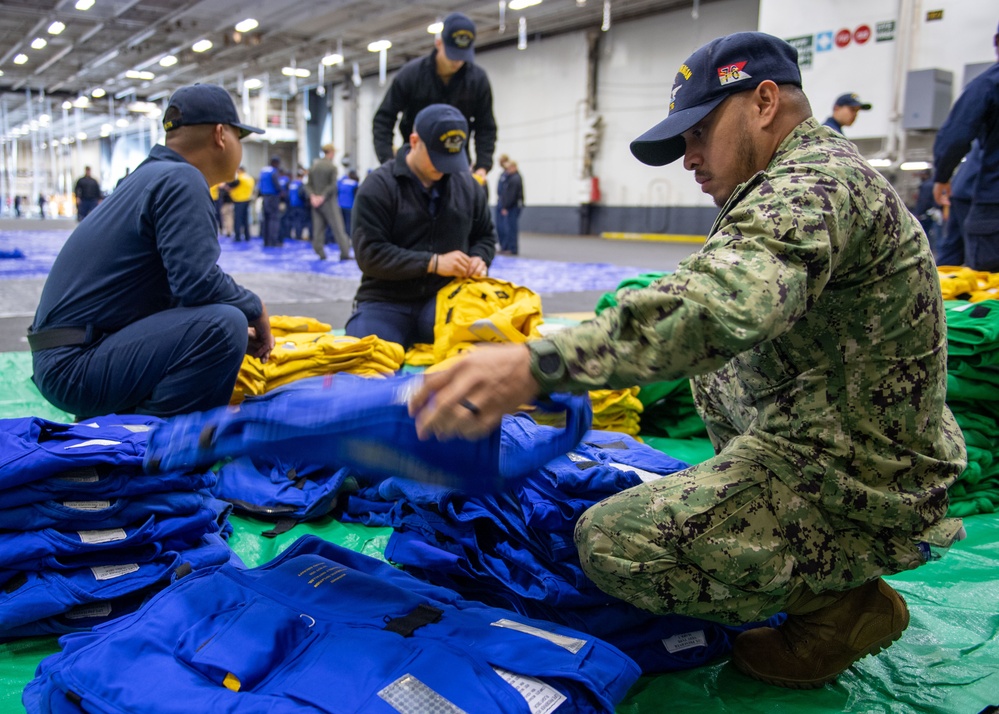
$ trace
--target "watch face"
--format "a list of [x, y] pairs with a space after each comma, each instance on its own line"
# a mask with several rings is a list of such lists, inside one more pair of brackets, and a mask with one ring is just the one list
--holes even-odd
[[549, 353], [540, 356], [538, 366], [541, 372], [547, 375], [552, 375], [557, 373], [561, 364], [561, 360], [559, 355], [555, 353]]

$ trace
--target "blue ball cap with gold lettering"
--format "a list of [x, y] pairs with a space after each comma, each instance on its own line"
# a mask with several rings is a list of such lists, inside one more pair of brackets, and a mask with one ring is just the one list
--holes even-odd
[[476, 35], [476, 28], [474, 22], [466, 16], [460, 13], [451, 13], [444, 20], [441, 35], [446, 57], [453, 61], [474, 62], [474, 43]]
[[686, 143], [681, 135], [699, 122], [729, 96], [736, 93], [754, 89], [764, 81], [801, 86], [801, 76], [797, 61], [797, 50], [785, 41], [768, 34], [757, 32], [740, 32], [713, 40], [696, 51], [680, 66], [672, 87], [668, 117], [633, 141], [630, 146], [633, 156], [647, 165], [660, 166], [668, 164], [683, 156]]
[[858, 107], [862, 110], [870, 110], [873, 106], [869, 103], [863, 102], [856, 93], [848, 93], [840, 96], [834, 101], [834, 106], [843, 106]]
[[427, 148], [431, 162], [436, 169], [443, 173], [456, 173], [469, 170], [470, 163], [464, 149], [468, 136], [468, 125], [462, 113], [454, 107], [446, 104], [432, 104], [421, 110], [416, 116], [414, 122], [414, 129]]
[[[168, 132], [184, 126], [203, 124], [225, 124], [240, 129], [241, 139], [250, 133], [264, 134], [264, 130], [240, 123], [239, 117], [233, 100], [229, 92], [219, 85], [199, 83], [178, 88], [171, 97], [163, 121], [164, 129]], [[170, 107], [177, 111], [170, 112]]]

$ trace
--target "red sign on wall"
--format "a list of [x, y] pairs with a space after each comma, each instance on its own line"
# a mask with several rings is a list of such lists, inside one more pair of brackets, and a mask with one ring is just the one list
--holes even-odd
[[864, 44], [871, 38], [871, 29], [867, 24], [857, 27], [853, 34], [853, 40], [858, 44]]
[[835, 39], [836, 46], [841, 48], [845, 47], [850, 43], [852, 35], [850, 30], [844, 28], [837, 32]]

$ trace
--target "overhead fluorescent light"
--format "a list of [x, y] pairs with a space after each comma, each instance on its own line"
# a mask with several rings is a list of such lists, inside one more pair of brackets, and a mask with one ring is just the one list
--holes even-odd
[[51, 120], [51, 116], [48, 114], [41, 114], [38, 119], [38, 122], [42, 125], [48, 124]]
[[213, 43], [207, 39], [203, 39], [192, 45], [192, 50], [199, 53], [204, 52], [209, 50], [213, 47]]
[[101, 125], [101, 134], [103, 135], [110, 134], [113, 129], [112, 125], [110, 123], [106, 123]]
[[442, 32], [443, 28], [443, 22], [439, 21], [429, 25], [427, 28], [427, 32], [431, 34], [438, 34]]
[[252, 18], [248, 18], [235, 25], [235, 30], [242, 33], [249, 32], [258, 27], [259, 25], [258, 21]]
[[541, 0], [510, 0], [507, 6], [510, 9], [515, 11], [538, 5], [543, 1]]
[[368, 44], [367, 50], [371, 52], [379, 52], [391, 48], [392, 44], [389, 40], [385, 39], [381, 39]]
[[85, 11], [90, 9], [95, 4], [95, 0], [77, 0], [75, 7], [78, 10]]
[[101, 87], [95, 87], [91, 92], [91, 96], [98, 99], [103, 97], [106, 95], [106, 91]]
[[310, 76], [310, 70], [303, 68], [295, 68], [289, 66], [281, 68], [282, 75], [291, 77], [292, 76], [299, 78], [306, 78]]
[[128, 119], [122, 117], [115, 121], [116, 126], [120, 128], [124, 128], [128, 127], [130, 123]]
[[0, 76], [4, 76], [2, 75], [4, 74], [2, 70], [0, 70]]
[[126, 78], [150, 81], [155, 79], [155, 74], [148, 71], [128, 70], [125, 74]]
[[72, 108], [73, 107], [73, 103], [68, 100], [67, 100], [62, 103], [62, 108], [67, 110]]
[[244, 86], [246, 89], [253, 90], [260, 89], [263, 85], [262, 80], [258, 78], [252, 78], [244, 81]]
[[41, 37], [37, 37], [32, 40], [30, 45], [32, 49], [39, 50], [44, 49], [47, 45], [47, 40]]
[[57, 35], [64, 31], [65, 27], [65, 24], [59, 21], [54, 21], [49, 25], [48, 29], [48, 33], [53, 35]]
[[170, 67], [176, 65], [178, 62], [178, 58], [173, 55], [166, 55], [159, 60], [159, 64], [164, 67]]
[[875, 158], [868, 161], [869, 165], [876, 168], [883, 168], [891, 166], [892, 162], [890, 159], [884, 158]]
[[923, 171], [931, 168], [931, 165], [925, 161], [907, 161], [909, 162], [904, 162], [898, 167], [903, 171]]
[[154, 113], [159, 110], [158, 106], [154, 103], [145, 101], [134, 101], [127, 104], [128, 111], [144, 114], [149, 114]]
[[18, 65], [25, 64], [28, 60], [28, 56], [23, 53], [19, 53], [14, 57], [13, 62]]
[[88, 136], [85, 132], [81, 131], [77, 133], [76, 138], [82, 141], [82, 140], [86, 140]]
[[89, 97], [82, 95], [76, 98], [72, 103], [73, 106], [81, 108], [85, 108], [89, 106]]
[[322, 64], [326, 66], [330, 66], [340, 64], [342, 64], [344, 59], [343, 55], [338, 53], [330, 53], [322, 58]]

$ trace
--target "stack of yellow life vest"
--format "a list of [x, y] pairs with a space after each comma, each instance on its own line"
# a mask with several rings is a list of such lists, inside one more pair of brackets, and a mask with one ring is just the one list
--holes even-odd
[[948, 301], [958, 299], [978, 302], [989, 299], [999, 299], [999, 273], [993, 273], [974, 270], [966, 267], [952, 266], [940, 266], [938, 270], [943, 298]]
[[401, 345], [381, 339], [373, 335], [362, 338], [329, 334], [330, 325], [308, 317], [271, 316], [270, 320], [276, 344], [266, 364], [248, 354], [244, 358], [234, 391], [233, 402], [237, 403], [245, 396], [263, 394], [275, 388], [303, 378], [340, 372], [369, 376], [392, 374], [401, 367], [404, 353]]

